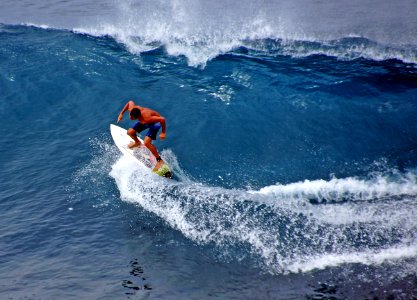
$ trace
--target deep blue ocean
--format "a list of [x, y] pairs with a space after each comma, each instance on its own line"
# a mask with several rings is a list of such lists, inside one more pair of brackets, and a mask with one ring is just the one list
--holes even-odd
[[[97, 1], [21, 1], [1, 0], [0, 19], [0, 299], [417, 299], [417, 4], [414, 0], [294, 1], [211, 1], [163, 0]], [[128, 99], [157, 111], [167, 119], [167, 139], [154, 142], [165, 160], [174, 168], [175, 180], [158, 177], [124, 157], [112, 142], [109, 129]], [[133, 124], [126, 115], [120, 125], [126, 129]]]

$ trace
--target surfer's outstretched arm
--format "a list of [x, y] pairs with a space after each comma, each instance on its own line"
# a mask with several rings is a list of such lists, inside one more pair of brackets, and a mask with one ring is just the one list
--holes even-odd
[[128, 101], [120, 113], [118, 117], [118, 121], [116, 122], [120, 122], [122, 120], [123, 116], [124, 113], [128, 110], [130, 111], [135, 105], [135, 103], [131, 100], [129, 101]]

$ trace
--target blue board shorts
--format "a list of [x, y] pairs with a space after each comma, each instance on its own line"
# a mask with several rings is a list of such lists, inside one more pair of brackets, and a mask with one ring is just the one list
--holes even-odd
[[147, 136], [149, 136], [152, 140], [156, 140], [156, 136], [158, 132], [161, 127], [161, 125], [158, 121], [158, 123], [150, 124], [142, 124], [141, 122], [137, 122], [132, 128], [133, 129], [138, 133], [142, 132], [144, 130], [149, 129], [146, 135]]

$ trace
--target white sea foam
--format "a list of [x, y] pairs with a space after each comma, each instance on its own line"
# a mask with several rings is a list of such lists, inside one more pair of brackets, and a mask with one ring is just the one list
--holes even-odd
[[[416, 235], [417, 221], [414, 216], [417, 212], [416, 201], [415, 174], [411, 172], [396, 178], [381, 175], [369, 180], [362, 180], [355, 178], [323, 180], [267, 187], [258, 191], [233, 190], [208, 186], [188, 180], [184, 181], [169, 181], [132, 166], [123, 156], [113, 166], [110, 174], [115, 180], [123, 200], [137, 204], [166, 221], [171, 227], [197, 243], [215, 245], [225, 257], [252, 257], [260, 266], [273, 273], [306, 271], [349, 263], [378, 264], [416, 256], [417, 239]], [[331, 202], [335, 200], [336, 204], [311, 204], [308, 198], [312, 196]]]
[[376, 251], [371, 251], [351, 252], [339, 254], [327, 254], [304, 258], [302, 261], [297, 261], [288, 266], [288, 270], [295, 273], [298, 272], [308, 272], [317, 269], [324, 269], [328, 267], [335, 267], [345, 264], [380, 265], [386, 263], [394, 263], [405, 259], [417, 257], [417, 244], [413, 244], [413, 245], [389, 248]]
[[267, 195], [269, 194], [282, 199], [289, 198], [314, 199], [318, 201], [342, 201], [347, 199], [352, 201], [363, 200], [369, 200], [391, 196], [411, 195], [413, 196], [417, 195], [417, 175], [413, 172], [409, 172], [399, 177], [394, 180], [381, 174], [373, 176], [371, 179], [363, 179], [351, 177], [347, 178], [333, 178], [329, 180], [306, 180], [302, 182], [298, 182], [284, 185], [280, 184], [265, 187], [257, 191], [252, 191], [252, 193], [257, 193]]

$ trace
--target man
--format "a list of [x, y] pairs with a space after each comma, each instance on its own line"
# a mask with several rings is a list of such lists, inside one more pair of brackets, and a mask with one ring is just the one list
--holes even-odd
[[157, 163], [154, 169], [154, 171], [159, 169], [164, 163], [157, 151], [156, 147], [152, 144], [152, 140], [155, 140], [158, 132], [162, 126], [162, 131], [159, 136], [160, 140], [164, 140], [166, 136], [166, 125], [165, 118], [163, 117], [157, 112], [153, 110], [137, 105], [132, 101], [128, 101], [120, 113], [118, 117], [118, 124], [122, 119], [124, 114], [127, 110], [131, 113], [129, 115], [131, 120], [138, 120], [133, 127], [128, 129], [127, 133], [134, 141], [129, 144], [128, 147], [131, 148], [143, 146], [139, 140], [136, 134], [146, 129], [149, 129], [144, 139], [144, 144], [152, 153], [156, 157]]

